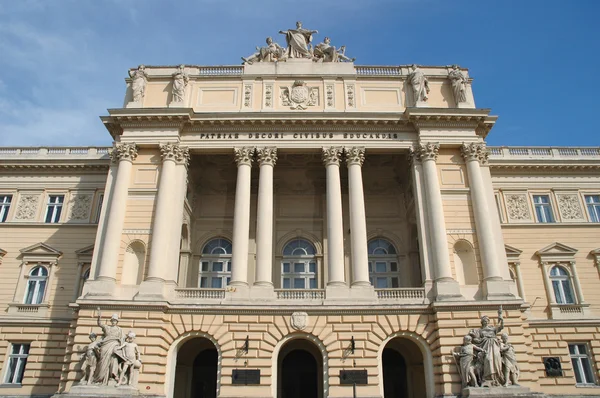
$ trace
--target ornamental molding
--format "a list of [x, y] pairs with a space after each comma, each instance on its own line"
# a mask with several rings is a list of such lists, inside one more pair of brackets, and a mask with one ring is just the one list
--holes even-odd
[[259, 165], [264, 165], [262, 164], [268, 165], [275, 166], [277, 159], [277, 147], [264, 147], [257, 149], [257, 157]]
[[362, 166], [364, 162], [365, 158], [365, 147], [352, 147], [350, 148], [344, 148], [344, 152], [346, 160], [347, 166], [356, 165]]
[[189, 152], [189, 148], [186, 146], [182, 146], [178, 144], [167, 143], [165, 144], [159, 144], [161, 155], [163, 162], [169, 160], [173, 161], [178, 164], [182, 164], [188, 166], [190, 158]]
[[529, 204], [527, 194], [520, 194], [515, 193], [507, 194], [505, 193], [504, 197], [506, 205], [508, 218], [512, 221], [520, 221], [524, 220], [531, 221], [531, 214], [529, 208]]
[[20, 194], [18, 203], [14, 218], [16, 220], [35, 220], [36, 218], [41, 196], [41, 194]]
[[293, 329], [298, 330], [304, 330], [308, 325], [309, 317], [307, 313], [305, 312], [293, 312], [290, 318], [290, 323]]
[[242, 165], [246, 165], [251, 166], [256, 148], [254, 147], [238, 147], [234, 149], [234, 153], [235, 161], [238, 167]]
[[319, 91], [317, 87], [308, 87], [304, 81], [296, 80], [291, 87], [285, 87], [281, 89], [280, 97], [282, 106], [289, 106], [291, 110], [305, 110], [310, 106], [318, 105]]
[[69, 201], [69, 206], [68, 219], [74, 221], [85, 221], [89, 220], [93, 199], [93, 194], [79, 194], [75, 193], [77, 194], [72, 195]]
[[338, 165], [339, 167], [343, 151], [343, 147], [322, 147], [322, 156], [323, 162], [325, 166], [332, 165]]
[[[524, 170], [531, 171], [538, 171], [542, 172], [550, 170], [571, 171], [596, 171], [600, 170], [600, 164], [527, 164], [503, 164], [493, 163], [495, 160], [490, 160], [490, 168], [497, 170], [505, 170], [520, 171]], [[572, 161], [576, 163], [576, 160]]]
[[560, 193], [556, 193], [557, 200], [558, 202], [559, 212], [563, 221], [584, 221], [584, 216], [580, 202], [579, 195], [575, 193], [567, 194]]
[[[22, 164], [8, 164], [4, 163], [0, 164], [0, 168], [15, 170], [46, 170], [50, 171], [57, 170], [86, 170], [90, 171], [92, 170], [96, 171], [105, 172], [109, 166], [108, 160], [102, 164], [54, 164], [50, 163], [38, 164], [34, 163]], [[94, 160], [94, 162], [98, 162], [98, 160]]]

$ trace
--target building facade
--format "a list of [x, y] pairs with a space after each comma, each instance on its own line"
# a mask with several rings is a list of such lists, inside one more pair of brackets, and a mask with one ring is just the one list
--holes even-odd
[[[449, 67], [357, 66], [322, 47], [325, 59], [279, 58], [263, 49], [242, 66], [141, 67], [130, 71], [124, 105], [101, 118], [114, 140], [113, 148], [0, 148], [0, 303], [5, 311], [0, 317], [1, 396], [92, 396], [243, 397], [426, 397], [461, 395], [461, 371], [454, 355], [469, 330], [481, 328], [481, 316], [501, 317], [518, 361], [518, 382], [529, 395], [568, 396], [599, 395], [600, 327], [600, 147], [486, 147], [485, 140], [496, 120], [489, 110], [476, 107], [467, 70]], [[89, 348], [91, 331], [100, 336]], [[511, 387], [498, 388], [494, 393], [507, 394]]]

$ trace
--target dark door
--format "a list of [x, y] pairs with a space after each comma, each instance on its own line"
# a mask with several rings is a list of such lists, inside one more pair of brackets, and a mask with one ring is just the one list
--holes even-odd
[[386, 348], [383, 352], [382, 358], [384, 386], [384, 398], [408, 398], [407, 373], [406, 364], [404, 358], [396, 351], [392, 349]]
[[194, 398], [216, 398], [217, 384], [217, 367], [218, 355], [216, 349], [206, 349], [199, 354], [194, 361], [192, 385], [192, 392], [191, 396]]
[[319, 397], [318, 382], [318, 368], [317, 363], [313, 355], [304, 350], [298, 349], [290, 351], [284, 358], [281, 366], [282, 393], [281, 398], [315, 398]]

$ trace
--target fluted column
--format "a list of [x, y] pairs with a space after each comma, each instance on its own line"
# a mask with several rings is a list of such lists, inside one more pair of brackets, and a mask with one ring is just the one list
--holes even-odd
[[349, 190], [350, 222], [351, 248], [353, 279], [352, 286], [370, 286], [369, 277], [366, 220], [363, 185], [362, 176], [362, 166], [364, 159], [365, 149], [361, 147], [345, 148], [346, 160], [348, 171]]
[[188, 148], [169, 143], [159, 145], [163, 162], [160, 177], [153, 223], [149, 265], [146, 281], [164, 281], [169, 279], [169, 268], [177, 268], [178, 261], [171, 256], [171, 248], [174, 243], [172, 238], [173, 234], [180, 236], [180, 231], [176, 231], [177, 220], [179, 219], [178, 213], [182, 215], [183, 203], [181, 198], [177, 173], [177, 164], [187, 163], [189, 156]]
[[326, 168], [326, 200], [327, 222], [327, 251], [328, 273], [328, 286], [345, 285], [344, 264], [343, 228], [342, 209], [342, 200], [340, 174], [340, 162], [342, 154], [342, 147], [329, 147], [327, 148], [322, 148], [323, 161]]
[[105, 237], [103, 247], [96, 249], [102, 251], [102, 255], [98, 271], [97, 269], [98, 280], [115, 281], [117, 265], [125, 216], [132, 165], [137, 156], [137, 146], [133, 143], [125, 143], [123, 144], [118, 144], [111, 153], [113, 162], [118, 162], [118, 167], [107, 218], [106, 226], [104, 231]]
[[237, 175], [235, 199], [233, 236], [232, 249], [232, 280], [230, 284], [233, 286], [246, 286], [248, 277], [248, 258], [249, 236], [250, 210], [251, 184], [251, 167], [255, 150], [253, 147], [234, 148], [235, 160], [238, 168]]
[[486, 186], [483, 181], [480, 166], [480, 162], [486, 162], [489, 155], [485, 145], [481, 143], [471, 143], [461, 145], [461, 153], [466, 163], [473, 210], [478, 241], [478, 246], [482, 263], [484, 280], [502, 280], [502, 274], [500, 269], [499, 258], [496, 252], [496, 243], [494, 237], [494, 232], [489, 212], [489, 206], [487, 202]]
[[257, 231], [256, 242], [257, 246], [256, 263], [256, 272], [255, 285], [272, 286], [273, 232], [273, 171], [277, 158], [277, 148], [272, 147], [257, 149], [258, 161], [260, 169], [257, 211]]
[[429, 232], [430, 232], [431, 254], [435, 272], [435, 281], [453, 281], [449, 257], [447, 242], [445, 221], [440, 188], [439, 184], [436, 163], [440, 144], [428, 143], [426, 144], [420, 144], [414, 151], [414, 155], [420, 160], [422, 164], [427, 203], [428, 217], [430, 225]]

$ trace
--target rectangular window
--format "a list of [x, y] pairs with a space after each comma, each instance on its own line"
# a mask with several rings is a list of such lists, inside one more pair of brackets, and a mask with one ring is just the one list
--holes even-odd
[[9, 356], [7, 361], [8, 367], [6, 371], [4, 382], [6, 384], [21, 384], [23, 377], [28, 356], [30, 347], [30, 344], [12, 344]]
[[550, 202], [550, 197], [547, 195], [534, 195], [533, 198], [538, 223], [553, 223], [554, 221], [552, 210]]
[[99, 196], [98, 203], [96, 210], [95, 223], [99, 223], [100, 219], [101, 212], [104, 198], [104, 194], [100, 194]]
[[60, 217], [64, 200], [64, 195], [49, 195], [48, 200], [46, 214], [45, 219], [45, 223], [57, 223], [60, 221]]
[[600, 222], [600, 195], [586, 195], [585, 200], [588, 210], [591, 222]]
[[577, 384], [588, 385], [595, 384], [594, 374], [590, 360], [590, 356], [588, 352], [587, 345], [583, 343], [579, 343], [575, 344], [569, 344], [569, 351]]
[[10, 207], [10, 204], [12, 199], [12, 195], [0, 195], [0, 223], [6, 222], [6, 221]]

